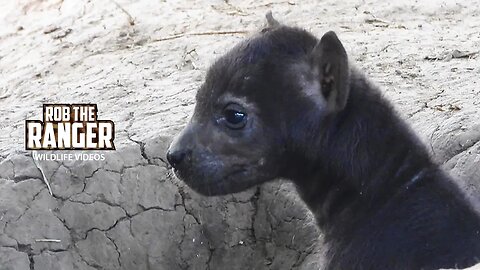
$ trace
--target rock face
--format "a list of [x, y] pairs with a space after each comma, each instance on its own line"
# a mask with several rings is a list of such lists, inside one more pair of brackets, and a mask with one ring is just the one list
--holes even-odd
[[[212, 198], [201, 197], [172, 177], [163, 157], [172, 137], [187, 120], [193, 108], [195, 93], [211, 61], [245, 36], [245, 32], [256, 31], [264, 22], [263, 15], [271, 8], [279, 21], [306, 28], [319, 35], [333, 28], [346, 46], [351, 59], [376, 82], [426, 144], [431, 146], [433, 157], [451, 173], [480, 212], [480, 129], [479, 110], [480, 58], [475, 54], [479, 48], [480, 1], [431, 4], [412, 0], [397, 3], [375, 0], [361, 6], [355, 1], [285, 1], [277, 3], [266, 1], [162, 1], [45, 1], [27, 0], [6, 2], [0, 13], [0, 72], [0, 115], [4, 116], [0, 125], [0, 270], [139, 269], [318, 269], [322, 264], [321, 233], [314, 227], [312, 216], [299, 199], [291, 183], [278, 181], [239, 194]], [[24, 152], [24, 119], [40, 119], [42, 103], [98, 103], [99, 119], [111, 119], [115, 122], [117, 151], [105, 153], [104, 161], [43, 161], [39, 163], [53, 189], [53, 197], [49, 193], [41, 172], [29, 153]]]

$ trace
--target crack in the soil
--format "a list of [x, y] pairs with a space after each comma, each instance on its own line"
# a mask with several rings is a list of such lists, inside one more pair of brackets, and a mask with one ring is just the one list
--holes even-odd
[[17, 251], [22, 252], [27, 254], [29, 262], [29, 268], [30, 270], [34, 270], [33, 250], [31, 246], [31, 244], [18, 244], [17, 242]]
[[[202, 224], [199, 218], [195, 216], [191, 210], [191, 209], [188, 208], [185, 202], [186, 201], [185, 197], [185, 193], [183, 187], [179, 187], [177, 186], [179, 194], [180, 194], [181, 198], [181, 207], [182, 205], [186, 213], [186, 215], [188, 215], [192, 216], [198, 225], [200, 225]], [[178, 206], [177, 204], [176, 206]]]
[[146, 160], [148, 164], [153, 165], [157, 165], [153, 163], [147, 155], [145, 151], [145, 143], [141, 141], [135, 140], [132, 138], [128, 131], [125, 130], [126, 134], [128, 139], [136, 144], [140, 147], [141, 156]]
[[115, 241], [105, 233], [106, 238], [110, 240], [114, 246], [116, 251], [118, 255], [117, 259], [119, 266], [120, 269], [122, 267], [121, 258], [121, 254], [119, 249]]
[[183, 251], [182, 246], [184, 242], [187, 235], [186, 230], [185, 220], [186, 214], [185, 214], [182, 219], [183, 231], [181, 239], [179, 243], [178, 244], [178, 249], [180, 252], [180, 258], [182, 265], [180, 266], [184, 269], [186, 269], [188, 268], [188, 264], [184, 257], [183, 256]]
[[93, 268], [98, 270], [102, 269], [103, 270], [103, 267], [95, 263], [91, 263], [89, 262], [84, 258], [76, 245], [74, 245], [75, 251], [83, 262], [87, 265]]
[[35, 266], [34, 260], [33, 258], [33, 254], [28, 254], [29, 264], [29, 268], [30, 270], [34, 270]]
[[448, 157], [447, 158], [443, 163], [444, 164], [445, 164], [451, 160], [455, 158], [459, 155], [463, 153], [468, 151], [468, 150], [476, 145], [480, 142], [480, 139], [472, 141], [469, 143], [467, 143], [463, 145], [461, 145], [462, 147], [456, 151], [454, 151], [454, 153]]
[[211, 264], [210, 266], [213, 257], [214, 251], [215, 253], [215, 248], [211, 247], [209, 247], [209, 255], [206, 262], [206, 270], [211, 270]]
[[146, 144], [145, 142], [136, 140], [131, 137], [130, 133], [126, 130], [125, 131], [126, 135], [129, 140], [136, 144], [140, 147], [141, 156], [146, 160], [148, 164], [153, 165], [157, 165], [157, 166], [159, 165], [151, 160], [159, 160], [163, 163], [164, 167], [168, 169], [171, 168], [170, 164], [162, 158], [160, 157], [154, 157], [150, 158], [147, 154], [145, 150], [145, 146]]
[[[16, 222], [22, 218], [31, 207], [36, 199], [42, 191], [46, 189], [46, 187], [42, 187], [36, 194], [35, 193], [31, 200], [25, 207], [23, 211], [13, 222]], [[6, 230], [7, 225], [11, 223], [11, 221], [9, 221], [5, 223], [5, 227], [4, 227]]]
[[259, 186], [257, 186], [256, 190], [253, 196], [252, 196], [250, 200], [252, 204], [253, 208], [253, 212], [251, 220], [251, 228], [252, 238], [254, 239], [254, 243], [256, 243], [257, 239], [257, 238], [255, 230], [255, 225], [256, 217], [258, 213], [258, 201], [260, 197], [261, 193], [261, 187]]

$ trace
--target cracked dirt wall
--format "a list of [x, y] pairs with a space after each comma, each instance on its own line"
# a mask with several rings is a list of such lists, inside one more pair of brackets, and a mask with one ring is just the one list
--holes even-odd
[[[330, 29], [337, 31], [353, 61], [375, 81], [426, 143], [431, 146], [432, 154], [455, 178], [480, 211], [480, 139], [479, 100], [480, 64], [478, 54], [480, 46], [480, 1], [405, 1], [393, 4], [382, 1], [210, 1], [24, 1], [2, 1], [0, 40], [0, 163], [0, 269], [275, 269], [317, 269], [321, 264], [321, 236], [312, 223], [312, 218], [287, 182], [272, 183], [239, 194], [214, 198], [201, 197], [173, 178], [162, 158], [171, 138], [187, 120], [193, 108], [194, 96], [209, 64], [232, 45], [262, 26], [264, 14], [270, 9], [281, 22], [303, 27], [318, 35]], [[38, 162], [51, 183], [54, 196], [50, 195], [30, 154], [23, 151], [24, 119], [40, 119], [42, 103], [81, 103], [98, 103], [99, 119], [111, 119], [115, 122], [117, 151], [106, 153], [106, 161]], [[60, 240], [46, 243], [44, 239]]]
[[[292, 194], [290, 185], [269, 185], [235, 195], [216, 198], [206, 198], [198, 196], [172, 177], [160, 154], [165, 150], [166, 140], [157, 139], [145, 142], [145, 148], [134, 145], [107, 155], [105, 162], [69, 162], [44, 161], [39, 164], [50, 181], [54, 196], [50, 195], [32, 158], [26, 155], [13, 155], [0, 163], [0, 210], [1, 216], [0, 269], [214, 269], [288, 269], [301, 267], [309, 255], [314, 254], [317, 232], [308, 212], [297, 204], [297, 200]], [[42, 239], [55, 239], [59, 242], [41, 242]]]

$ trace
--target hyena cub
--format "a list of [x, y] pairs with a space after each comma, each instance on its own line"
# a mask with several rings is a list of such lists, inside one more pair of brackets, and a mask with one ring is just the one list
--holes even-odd
[[281, 25], [268, 14], [269, 26], [256, 35], [238, 44], [210, 67], [204, 83], [197, 93], [194, 113], [189, 123], [170, 146], [167, 157], [177, 176], [195, 191], [208, 196], [239, 192], [261, 183], [279, 178], [289, 179], [296, 184], [299, 194], [314, 214], [329, 246], [326, 269], [428, 269], [468, 267], [480, 260], [480, 219], [452, 181], [431, 159], [426, 149], [382, 96], [379, 90], [370, 84], [366, 78], [349, 64], [345, 50], [334, 32], [327, 32], [320, 40], [304, 30]]

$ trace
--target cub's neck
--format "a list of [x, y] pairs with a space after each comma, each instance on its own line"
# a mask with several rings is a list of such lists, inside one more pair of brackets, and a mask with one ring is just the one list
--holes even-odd
[[308, 157], [302, 156], [302, 150], [293, 155], [296, 169], [290, 177], [294, 180], [301, 196], [314, 214], [319, 225], [327, 235], [346, 234], [379, 210], [399, 193], [406, 192], [423, 179], [425, 175], [437, 167], [432, 163], [427, 151], [418, 139], [398, 116], [388, 102], [383, 98], [378, 90], [370, 85], [363, 77], [353, 73], [348, 102], [344, 109], [322, 122], [321, 134], [317, 136], [318, 140], [312, 145], [306, 146], [305, 152], [309, 152]]

